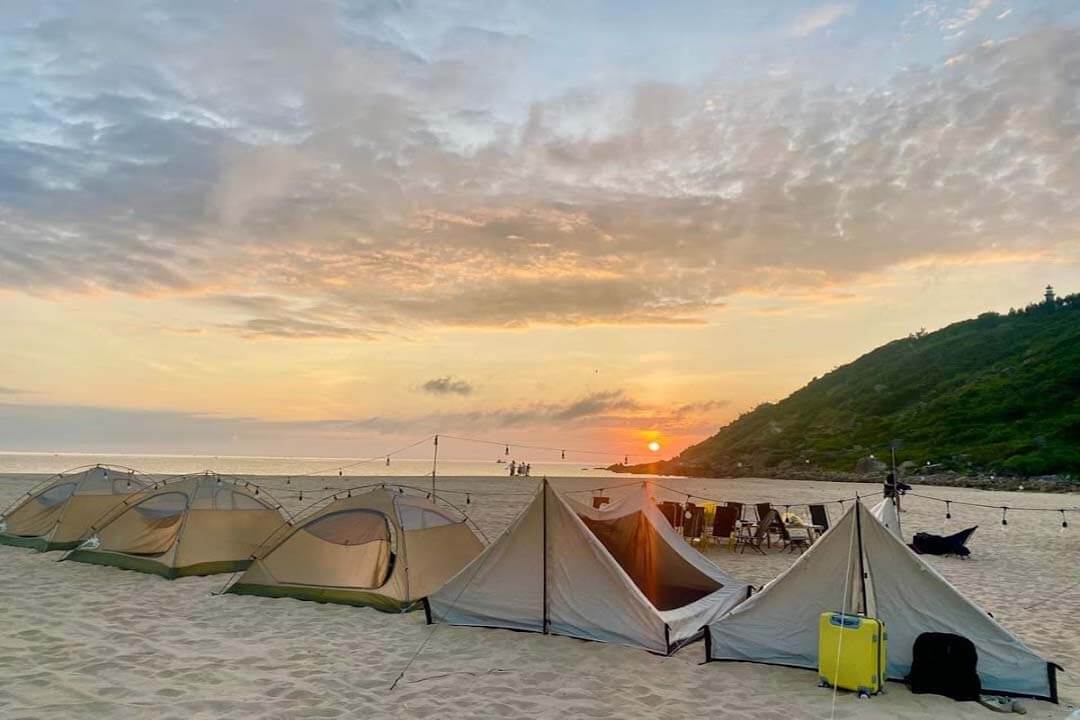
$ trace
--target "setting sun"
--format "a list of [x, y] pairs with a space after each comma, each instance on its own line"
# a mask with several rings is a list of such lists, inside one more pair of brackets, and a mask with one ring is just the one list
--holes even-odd
[[650, 451], [654, 453], [658, 452], [661, 448], [660, 442], [655, 441], [651, 441], [647, 446]]

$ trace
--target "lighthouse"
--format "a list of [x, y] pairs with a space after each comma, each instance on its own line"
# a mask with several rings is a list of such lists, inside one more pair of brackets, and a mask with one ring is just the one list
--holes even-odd
[[1055, 302], [1055, 295], [1053, 287], [1051, 285], [1047, 285], [1046, 287], [1044, 296], [1046, 305], [1053, 306]]

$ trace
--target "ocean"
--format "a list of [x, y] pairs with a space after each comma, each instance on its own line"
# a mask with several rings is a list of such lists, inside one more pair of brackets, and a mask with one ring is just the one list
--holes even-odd
[[[171, 455], [53, 453], [28, 453], [0, 452], [0, 475], [21, 473], [52, 474], [87, 465], [102, 464], [126, 467], [148, 475], [172, 475], [194, 473], [210, 470], [225, 475], [294, 476], [320, 475], [333, 476], [340, 472], [346, 476], [380, 476], [413, 477], [431, 476], [432, 458], [391, 459], [389, 466], [383, 458], [373, 460], [352, 458]], [[530, 476], [535, 477], [619, 477], [615, 474], [589, 462], [543, 461], [530, 464]], [[440, 460], [437, 466], [438, 476], [496, 477], [509, 475], [509, 465], [493, 461]]]

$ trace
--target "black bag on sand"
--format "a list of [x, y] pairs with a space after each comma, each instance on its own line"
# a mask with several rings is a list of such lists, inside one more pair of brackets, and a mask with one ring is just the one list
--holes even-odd
[[977, 652], [973, 642], [956, 634], [931, 632], [920, 634], [914, 644], [911, 670], [906, 680], [911, 692], [919, 694], [939, 694], [958, 701], [978, 701], [981, 691], [981, 683], [977, 673]]

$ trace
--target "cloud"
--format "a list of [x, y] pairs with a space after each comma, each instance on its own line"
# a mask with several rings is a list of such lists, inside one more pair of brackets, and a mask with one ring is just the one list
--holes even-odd
[[[946, 32], [955, 33], [962, 30], [979, 19], [989, 8], [993, 6], [995, 0], [971, 0], [965, 8], [954, 16], [942, 19], [940, 23], [940, 28]], [[1002, 17], [1007, 16], [1009, 11], [1006, 11]]]
[[[673, 406], [642, 404], [621, 389], [597, 391], [562, 402], [535, 402], [454, 412], [346, 417], [317, 420], [275, 421], [207, 413], [92, 406], [0, 403], [0, 449], [28, 451], [183, 452], [239, 454], [261, 453], [310, 456], [315, 452], [352, 456], [385, 452], [386, 446], [436, 433], [478, 437], [490, 432], [539, 433], [571, 429], [580, 436], [630, 428], [660, 429], [669, 436], [695, 437], [715, 431], [718, 425], [711, 417], [727, 404], [719, 400]], [[463, 381], [437, 377], [433, 383], [450, 387]]]
[[0, 395], [16, 395], [33, 394], [34, 391], [11, 387], [4, 386], [0, 386]]
[[474, 389], [472, 385], [464, 380], [454, 378], [450, 375], [426, 381], [421, 387], [423, 391], [429, 394], [442, 396], [451, 395], [467, 396], [471, 394]]
[[802, 13], [787, 27], [786, 34], [795, 37], [806, 37], [813, 34], [834, 24], [843, 17], [854, 13], [855, 8], [853, 3], [830, 3], [813, 8]]
[[[812, 69], [750, 78], [717, 71], [682, 83], [588, 78], [559, 92], [529, 92], [521, 77], [552, 74], [535, 57], [538, 40], [513, 23], [488, 27], [417, 6], [268, 3], [259, 7], [151, 3], [119, 16], [92, 3], [67, 7], [48, 2], [28, 6], [6, 25], [0, 58], [11, 76], [0, 123], [0, 289], [36, 294], [116, 293], [175, 297], [210, 317], [202, 326], [252, 339], [370, 341], [442, 328], [521, 328], [539, 325], [686, 325], [710, 322], [734, 297], [769, 287], [818, 298], [822, 289], [937, 258], [1060, 254], [1080, 230], [1080, 111], [1075, 102], [1080, 30], [1044, 27], [989, 46], [965, 49], [963, 62], [903, 69], [868, 83], [837, 86], [819, 82]], [[810, 34], [854, 12], [854, 4], [833, 3], [806, 13], [791, 27]], [[968, 24], [988, 8], [975, 2], [961, 19]]]

